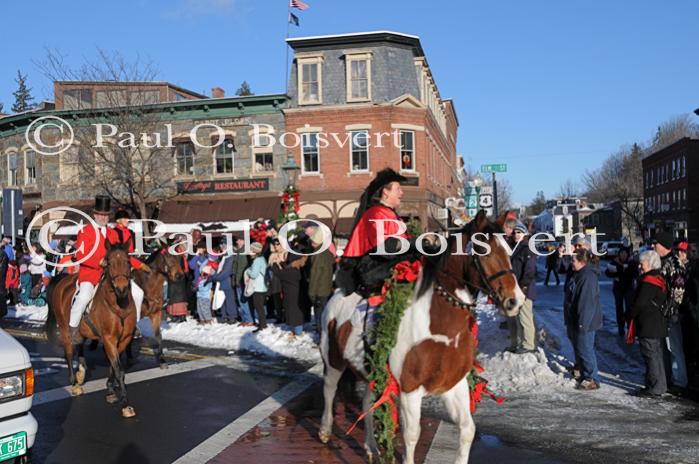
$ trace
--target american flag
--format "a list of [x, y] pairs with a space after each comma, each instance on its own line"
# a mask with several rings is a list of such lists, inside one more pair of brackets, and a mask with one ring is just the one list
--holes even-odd
[[290, 7], [295, 8], [296, 8], [303, 11], [304, 10], [308, 9], [310, 6], [302, 1], [300, 0], [290, 0]]

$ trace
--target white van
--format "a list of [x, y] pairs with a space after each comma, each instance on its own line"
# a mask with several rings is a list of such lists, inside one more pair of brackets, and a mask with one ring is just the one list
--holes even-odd
[[0, 462], [7, 462], [24, 463], [29, 462], [28, 453], [34, 443], [38, 427], [37, 421], [30, 411], [34, 389], [34, 374], [29, 354], [21, 344], [4, 330], [0, 329]]

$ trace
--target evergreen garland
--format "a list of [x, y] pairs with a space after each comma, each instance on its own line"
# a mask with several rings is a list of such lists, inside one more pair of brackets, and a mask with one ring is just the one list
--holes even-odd
[[[406, 272], [409, 263], [405, 262], [396, 266], [384, 286], [385, 292], [384, 299], [378, 310], [371, 338], [374, 342], [371, 347], [371, 352], [368, 356], [370, 370], [369, 381], [373, 389], [375, 400], [383, 393], [389, 383], [391, 375], [388, 368], [388, 364], [390, 353], [396, 343], [398, 329], [405, 310], [408, 307], [414, 291], [419, 263], [413, 263], [413, 269]], [[394, 462], [394, 451], [395, 425], [392, 416], [390, 401], [378, 407], [374, 412], [374, 431], [378, 444], [384, 451], [380, 458], [380, 462]]]

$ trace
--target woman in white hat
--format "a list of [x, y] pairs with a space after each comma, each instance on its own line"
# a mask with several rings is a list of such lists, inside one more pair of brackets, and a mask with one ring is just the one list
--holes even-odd
[[267, 263], [262, 253], [263, 245], [258, 242], [254, 242], [250, 245], [250, 249], [253, 261], [249, 268], [245, 270], [246, 284], [245, 294], [252, 293], [250, 297], [258, 317], [258, 326], [255, 332], [262, 330], [266, 328], [266, 312], [264, 304], [268, 289], [265, 280], [265, 276], [267, 267]]

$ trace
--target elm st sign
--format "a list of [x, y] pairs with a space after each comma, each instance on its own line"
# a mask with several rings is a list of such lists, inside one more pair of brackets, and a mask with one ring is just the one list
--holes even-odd
[[480, 171], [483, 173], [507, 172], [507, 164], [484, 164], [480, 166]]

